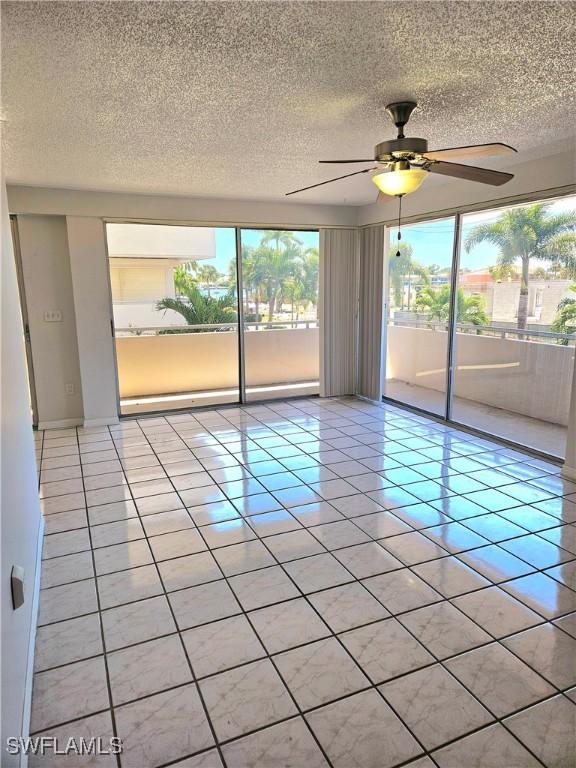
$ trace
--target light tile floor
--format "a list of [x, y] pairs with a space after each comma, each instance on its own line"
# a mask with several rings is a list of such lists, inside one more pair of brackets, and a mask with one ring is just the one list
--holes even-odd
[[456, 768], [573, 768], [576, 760], [576, 484], [561, 480], [558, 467], [394, 407], [347, 399], [307, 399], [129, 420], [109, 428], [56, 430], [37, 435], [41, 495], [46, 524], [31, 731], [63, 738], [118, 735], [124, 742], [121, 757], [30, 758], [30, 765], [106, 765], [135, 768], [171, 765], [189, 768], [391, 768], [397, 766]]

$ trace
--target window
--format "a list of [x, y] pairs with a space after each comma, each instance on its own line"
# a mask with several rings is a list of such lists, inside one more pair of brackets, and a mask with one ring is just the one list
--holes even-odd
[[[264, 230], [125, 223], [108, 223], [107, 228], [108, 249], [121, 413], [131, 413], [313, 394], [319, 390], [319, 337], [318, 320], [319, 232], [313, 231]], [[236, 250], [238, 240], [243, 250], [239, 265]], [[239, 287], [238, 274], [244, 279]]]
[[[401, 257], [394, 257], [395, 244], [389, 250], [389, 302], [385, 393], [388, 397], [553, 456], [564, 456], [573, 373], [576, 332], [576, 274], [573, 254], [576, 247], [576, 196], [461, 214], [454, 218], [428, 221], [403, 227]], [[450, 280], [454, 255], [459, 252], [456, 296], [451, 301]], [[452, 247], [457, 231], [459, 235], [458, 250]]]
[[244, 320], [245, 382], [247, 400], [315, 394], [319, 392], [319, 338], [318, 315], [319, 263], [319, 232], [310, 231], [241, 229]]
[[455, 221], [454, 217], [402, 227], [402, 238], [398, 248], [395, 229], [389, 229], [390, 244], [389, 249], [387, 358], [384, 391], [386, 396], [439, 415], [444, 415], [446, 407], [446, 372], [448, 348], [448, 325], [450, 313], [452, 260]]
[[127, 224], [107, 224], [107, 233], [121, 413], [130, 413], [236, 402], [239, 397], [238, 320], [235, 229], [228, 228]]

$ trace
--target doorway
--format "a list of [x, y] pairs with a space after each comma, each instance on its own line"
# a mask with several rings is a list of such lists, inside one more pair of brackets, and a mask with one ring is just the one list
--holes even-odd
[[[576, 196], [537, 199], [408, 224], [402, 228], [400, 256], [391, 255], [398, 249], [388, 247], [387, 359], [383, 386], [386, 398], [556, 459], [564, 457], [575, 362], [576, 273], [572, 253], [576, 212]], [[395, 231], [388, 227], [389, 246]]]
[[122, 415], [220, 405], [315, 394], [319, 391], [318, 282], [318, 232], [140, 223], [106, 223], [106, 229], [120, 409]]
[[244, 401], [263, 400], [319, 394], [319, 333], [318, 310], [319, 270], [319, 231], [252, 229], [244, 228], [239, 231], [242, 285]]
[[30, 407], [33, 427], [36, 428], [38, 424], [38, 412], [31, 344], [28, 313], [23, 273], [17, 217], [16, 215], [10, 215], [10, 220], [18, 287], [22, 319], [28, 378]]

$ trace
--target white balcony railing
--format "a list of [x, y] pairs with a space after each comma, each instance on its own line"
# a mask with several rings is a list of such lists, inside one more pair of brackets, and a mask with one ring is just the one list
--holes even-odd
[[[213, 326], [188, 326], [166, 328], [117, 329], [116, 346], [120, 394], [121, 398], [212, 390], [223, 390], [238, 387], [238, 348], [237, 325], [224, 323]], [[244, 338], [246, 383], [250, 386], [263, 386], [317, 381], [319, 376], [319, 329], [309, 321], [262, 323], [257, 331], [252, 322]], [[129, 335], [119, 335], [120, 330], [129, 330]], [[162, 330], [171, 331], [163, 334]]]
[[[463, 399], [559, 425], [567, 425], [574, 366], [575, 347], [556, 343], [562, 335], [513, 329], [489, 327], [496, 335], [473, 333], [480, 327], [467, 325], [461, 330], [457, 328], [454, 364], [454, 396]], [[445, 393], [448, 335], [445, 325], [424, 323], [418, 328], [403, 322], [402, 325], [389, 325], [387, 335], [387, 357], [386, 380]], [[536, 334], [546, 334], [533, 341], [529, 339]]]

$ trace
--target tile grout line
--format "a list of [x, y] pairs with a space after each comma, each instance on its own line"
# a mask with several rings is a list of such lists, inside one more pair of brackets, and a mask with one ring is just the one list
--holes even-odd
[[[99, 590], [96, 574], [96, 567], [94, 554], [94, 550], [92, 544], [92, 533], [89, 524], [87, 508], [86, 490], [84, 484], [84, 474], [82, 464], [80, 462], [84, 498], [86, 503], [86, 517], [88, 524], [88, 534], [91, 548], [92, 566], [94, 577], [94, 587], [96, 596], [98, 619], [100, 630], [103, 653], [103, 661], [105, 672], [110, 715], [114, 737], [118, 737], [117, 725], [113, 705], [112, 692], [110, 674], [106, 652], [106, 644], [101, 609]], [[120, 759], [118, 753], [115, 756], [116, 765], [120, 768]], [[78, 434], [78, 428], [75, 429], [78, 445], [78, 449], [80, 453], [80, 444]]]
[[[256, 530], [256, 537], [255, 541], [261, 541], [265, 546], [267, 550], [267, 551], [271, 552], [270, 551], [266, 545], [265, 540], [266, 538], [270, 538], [268, 537], [262, 537], [265, 539], [263, 540], [260, 536]], [[149, 441], [149, 437], [148, 439], [147, 435], [144, 435], [145, 438], [148, 442], [153, 451], [157, 459], [158, 457], [158, 453], [157, 455], [154, 449], [154, 447]], [[287, 571], [283, 568], [283, 564], [279, 562], [276, 558], [272, 552], [272, 556], [275, 561], [279, 564], [285, 574]], [[200, 529], [205, 526], [199, 526], [194, 522], [196, 521], [192, 520], [196, 530], [199, 530], [201, 533]], [[450, 598], [446, 598], [442, 595], [441, 594], [441, 598], [443, 601], [450, 602]], [[241, 519], [246, 523], [247, 523], [249, 528], [250, 528], [249, 521], [245, 520], [244, 516], [243, 515]], [[455, 556], [455, 553], [451, 552], [447, 552], [447, 555], [445, 556]], [[352, 583], [361, 583], [360, 580], [355, 577], [354, 578], [354, 582]], [[300, 480], [300, 484], [306, 486], [308, 484], [298, 478]], [[332, 554], [334, 550], [326, 550], [326, 548], [324, 547], [327, 553]], [[304, 526], [304, 530], [307, 530], [311, 527], [315, 527], [313, 526]], [[210, 473], [210, 470], [206, 470], [204, 471], [208, 471], [208, 473], [212, 479], [213, 481], [214, 479]], [[176, 430], [170, 425], [175, 434], [178, 434], [177, 430]], [[226, 581], [226, 583], [228, 583], [228, 579], [229, 577], [224, 576], [224, 578]], [[140, 517], [140, 514], [137, 510], [138, 519], [142, 519]], [[209, 546], [207, 551], [211, 552], [213, 551]], [[519, 506], [525, 506], [524, 502], [520, 504], [517, 505]], [[289, 511], [291, 510], [289, 509], [287, 510], [288, 514], [292, 515], [293, 514]], [[411, 569], [411, 567], [404, 564], [404, 567]], [[215, 481], [217, 486], [219, 487], [220, 485], [221, 484], [216, 481]], [[145, 538], [148, 539], [148, 537], [145, 531], [144, 530], [145, 536]], [[164, 590], [164, 594], [168, 597], [166, 590]], [[281, 437], [283, 437], [284, 436], [279, 433], [276, 433]], [[287, 573], [288, 577], [292, 580], [289, 573]], [[494, 542], [491, 542], [487, 541], [487, 544], [491, 544]], [[304, 596], [307, 601], [308, 604], [310, 604], [306, 597], [306, 595]], [[173, 485], [171, 476], [169, 478], [172, 484]], [[330, 501], [328, 500], [323, 500], [326, 501], [329, 505]], [[491, 512], [488, 509], [486, 512], [487, 514]], [[300, 591], [300, 589], [297, 584], [296, 586], [299, 591]], [[270, 429], [269, 425], [265, 427], [268, 429]], [[190, 516], [190, 513], [189, 508], [187, 511]], [[190, 451], [191, 450], [187, 445], [187, 449]], [[219, 563], [217, 563], [218, 567], [221, 568]], [[371, 541], [375, 541], [372, 537], [371, 537]], [[291, 693], [288, 687], [287, 686], [287, 690]], [[360, 491], [358, 492], [361, 494], [364, 492]], [[349, 520], [351, 519], [346, 517], [345, 519]], [[460, 522], [460, 520], [456, 520], [455, 522]], [[544, 569], [538, 569], [538, 572], [542, 570]], [[223, 445], [224, 447], [226, 446], [222, 443], [219, 444]], [[340, 479], [346, 480], [346, 478], [342, 478]], [[320, 542], [321, 546], [324, 546], [321, 542]], [[112, 440], [114, 444], [115, 445], [114, 439]], [[525, 535], [529, 535], [530, 532], [527, 532], [529, 533]], [[555, 567], [553, 566], [546, 566], [549, 567]], [[391, 514], [393, 514], [393, 511], [391, 511]], [[330, 587], [329, 587], [325, 589], [330, 589]], [[178, 630], [178, 633], [180, 633], [180, 630]], [[511, 715], [507, 715], [508, 718]], [[353, 518], [351, 521], [354, 522]], [[359, 528], [359, 526], [355, 526], [358, 528]], [[423, 503], [427, 503], [425, 502], [420, 502]], [[420, 530], [418, 529], [413, 529], [416, 530]], [[322, 442], [321, 438], [320, 441], [321, 442]], [[160, 459], [160, 463], [162, 463], [161, 461]], [[282, 463], [281, 459], [280, 462], [281, 463]], [[314, 606], [312, 606], [313, 608], [314, 610]], [[195, 680], [198, 678], [194, 678]], [[274, 431], [273, 428], [272, 431]], [[185, 445], [187, 444], [185, 443], [184, 443]], [[245, 466], [243, 465], [242, 465], [243, 467]], [[426, 478], [427, 480], [429, 479], [427, 478]], [[129, 484], [128, 484], [129, 486], [131, 485]], [[178, 493], [178, 491], [175, 492]], [[202, 538], [204, 538], [203, 535]], [[520, 537], [521, 536], [517, 537], [520, 538]], [[384, 550], [386, 549], [384, 548], [383, 548]], [[465, 616], [465, 614], [462, 615]], [[272, 459], [275, 460], [277, 459]], [[460, 473], [463, 474], [465, 473]], [[461, 494], [456, 494], [459, 495]], [[363, 529], [358, 529], [361, 530]], [[232, 546], [234, 545], [229, 545]], [[161, 580], [161, 575], [160, 578]], [[483, 587], [486, 588], [488, 587]], [[355, 660], [354, 661], [356, 664]], [[534, 705], [529, 705], [532, 706]]]
[[[213, 741], [222, 762], [225, 767], [226, 765], [217, 737], [216, 732], [202, 693], [199, 686], [183, 639], [179, 630], [179, 626], [172, 606], [165, 588], [164, 582], [146, 531], [141, 521], [138, 512], [138, 519], [140, 520], [145, 539], [152, 556], [155, 569], [163, 590], [163, 595], [171, 615], [183, 651], [192, 677], [192, 683], [196, 692], [197, 692], [206, 721], [212, 736]], [[130, 484], [127, 485], [133, 502], [138, 510], [135, 497], [133, 496]], [[120, 458], [115, 443], [114, 443], [118, 458]], [[120, 763], [120, 756], [118, 758]]]

